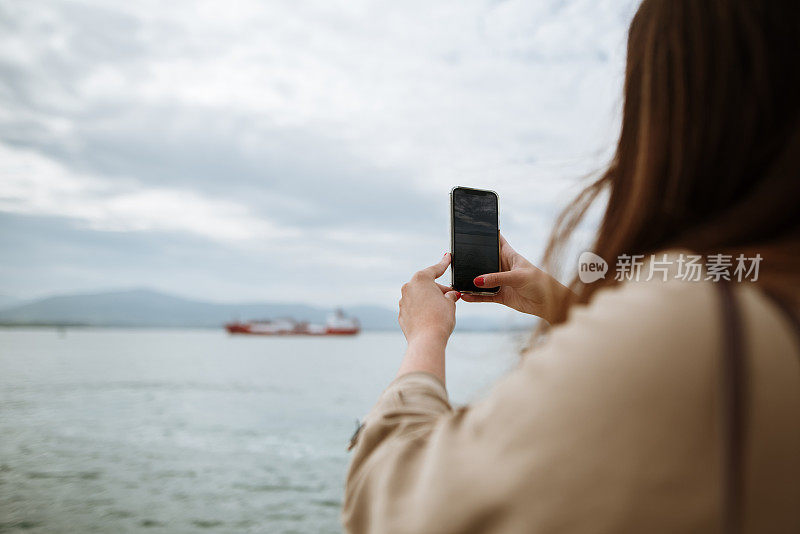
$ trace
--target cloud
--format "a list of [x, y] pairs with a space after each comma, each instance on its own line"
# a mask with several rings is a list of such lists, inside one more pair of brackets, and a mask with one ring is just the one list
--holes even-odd
[[[94, 277], [109, 284], [170, 286], [192, 296], [250, 295], [265, 273], [282, 277], [282, 287], [263, 290], [258, 296], [280, 295], [300, 300], [356, 298], [386, 305], [405, 276], [436, 258], [448, 241], [447, 192], [455, 183], [490, 188], [500, 192], [502, 229], [518, 249], [536, 255], [557, 209], [574, 191], [575, 178], [603, 166], [616, 134], [626, 26], [635, 3], [629, 0], [467, 1], [462, 2], [316, 1], [162, 2], [54, 1], [0, 4], [0, 207], [22, 231], [31, 231], [31, 247], [15, 252], [14, 265], [36, 261], [35, 240], [44, 249], [55, 219], [70, 228], [70, 250], [100, 254], [99, 242], [127, 268], [95, 267]], [[60, 248], [51, 270], [15, 271], [0, 292], [40, 286], [45, 276], [52, 290], [81, 288], [90, 283], [68, 274], [70, 261], [86, 274], [93, 270]], [[163, 269], [150, 268], [149, 259], [120, 250], [127, 241], [148, 240], [163, 255], [177, 246], [194, 260]], [[219, 279], [225, 270], [241, 272], [237, 283]], [[185, 270], [183, 279], [165, 272]]]
[[4, 178], [0, 191], [0, 211], [30, 215], [67, 217], [90, 229], [106, 231], [150, 231], [185, 232], [225, 241], [235, 241], [255, 239], [291, 238], [299, 235], [296, 229], [282, 228], [270, 220], [253, 216], [243, 205], [202, 196], [191, 191], [163, 188], [146, 188], [130, 183], [105, 181], [94, 177], [77, 174], [36, 152], [0, 146], [0, 170]]

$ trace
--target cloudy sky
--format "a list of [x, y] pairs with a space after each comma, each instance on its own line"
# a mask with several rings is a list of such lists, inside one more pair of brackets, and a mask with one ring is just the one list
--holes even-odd
[[501, 228], [514, 247], [537, 259], [555, 213], [576, 191], [576, 179], [604, 165], [617, 133], [626, 28], [635, 7], [631, 0], [275, 1], [38, 1], [0, 0], [0, 293], [21, 298], [119, 288], [148, 287], [190, 297], [222, 301], [257, 300], [293, 301], [324, 305], [366, 303], [395, 306], [401, 284], [414, 271], [437, 260], [449, 245], [448, 193], [453, 184], [492, 188], [500, 194]]

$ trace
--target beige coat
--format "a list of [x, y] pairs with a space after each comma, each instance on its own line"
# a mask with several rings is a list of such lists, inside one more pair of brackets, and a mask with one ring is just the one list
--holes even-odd
[[[444, 385], [431, 374], [414, 373], [400, 377], [387, 388], [367, 417], [354, 445], [352, 463], [347, 477], [343, 523], [351, 533], [403, 533], [716, 532], [720, 530], [723, 438], [721, 428], [720, 371], [723, 331], [718, 292], [711, 282], [631, 282], [598, 292], [590, 305], [574, 308], [566, 324], [553, 329], [546, 343], [521, 361], [520, 365], [497, 384], [487, 397], [467, 407], [452, 409]], [[788, 318], [755, 287], [744, 282], [734, 291], [744, 319], [750, 393], [745, 468], [744, 532], [800, 532], [800, 361], [797, 338]]]

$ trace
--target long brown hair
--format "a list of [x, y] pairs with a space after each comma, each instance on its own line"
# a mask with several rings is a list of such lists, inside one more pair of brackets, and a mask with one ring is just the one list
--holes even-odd
[[[795, 0], [643, 0], [629, 28], [621, 132], [615, 154], [608, 168], [571, 203], [558, 219], [545, 253], [545, 267], [554, 270], [568, 240], [595, 200], [607, 197], [607, 204], [592, 250], [612, 264], [620, 254], [650, 254], [669, 248], [685, 248], [700, 254], [760, 253], [763, 258], [758, 283], [783, 291], [797, 291], [800, 268], [800, 171], [800, 3]], [[577, 295], [557, 315], [563, 317], [574, 302], [587, 302], [596, 290], [613, 282], [613, 273], [604, 280], [583, 286], [576, 278], [570, 286]]]

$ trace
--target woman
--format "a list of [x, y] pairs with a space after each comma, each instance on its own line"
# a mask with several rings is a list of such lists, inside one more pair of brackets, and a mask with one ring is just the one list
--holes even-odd
[[[396, 380], [386, 389], [353, 441], [353, 457], [347, 481], [343, 520], [350, 532], [800, 532], [800, 340], [796, 317], [800, 295], [800, 84], [799, 7], [795, 0], [644, 0], [630, 25], [622, 129], [611, 166], [561, 216], [545, 256], [550, 264], [593, 200], [601, 195], [608, 203], [592, 250], [611, 263], [618, 257], [655, 257], [641, 269], [671, 263], [670, 270], [647, 281], [606, 279], [565, 288], [502, 242], [502, 270], [475, 282], [502, 289], [496, 297], [462, 296], [468, 302], [492, 301], [541, 317], [552, 326], [546, 337], [483, 401], [455, 410], [448, 403], [445, 385], [445, 346], [453, 328], [456, 293], [434, 282], [448, 267], [450, 256], [419, 272], [403, 287], [399, 320], [409, 345]], [[762, 258], [758, 275], [729, 283], [709, 270], [697, 282], [680, 277], [681, 258], [690, 255]]]

